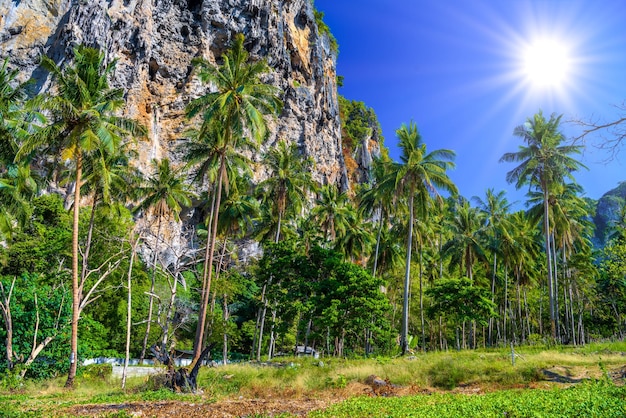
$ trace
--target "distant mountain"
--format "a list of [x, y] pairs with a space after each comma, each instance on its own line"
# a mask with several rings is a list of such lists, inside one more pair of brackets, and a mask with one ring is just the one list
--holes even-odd
[[598, 247], [602, 247], [606, 242], [607, 237], [609, 236], [612, 225], [619, 219], [621, 210], [626, 201], [626, 181], [620, 182], [617, 187], [607, 192], [597, 201], [596, 212], [593, 218], [594, 223], [596, 227], [595, 236], [595, 245]]

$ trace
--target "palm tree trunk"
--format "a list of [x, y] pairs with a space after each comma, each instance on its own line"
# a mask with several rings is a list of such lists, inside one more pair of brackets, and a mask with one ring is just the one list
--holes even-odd
[[555, 320], [555, 324], [557, 339], [559, 343], [562, 342], [560, 323], [559, 295], [558, 286], [558, 264], [556, 246], [555, 241], [554, 234], [551, 234], [551, 247], [553, 262], [553, 292], [554, 298]]
[[420, 297], [420, 310], [421, 328], [422, 346], [422, 350], [426, 352], [425, 328], [423, 298], [423, 249], [421, 243], [420, 244], [420, 262], [419, 279], [420, 281], [419, 285]]
[[159, 246], [158, 247], [159, 242], [162, 223], [162, 218], [160, 213], [159, 215], [155, 247], [153, 258], [152, 266], [151, 279], [151, 286], [149, 294], [149, 307], [145, 333], [144, 338], [142, 344], [142, 349], [139, 360], [139, 364], [143, 364], [145, 357], [149, 335], [151, 328], [152, 318], [153, 314], [154, 298], [156, 275], [156, 268]]
[[403, 307], [402, 326], [400, 343], [401, 345], [401, 354], [404, 355], [408, 352], [408, 331], [409, 309], [409, 291], [410, 283], [411, 261], [411, 253], [414, 217], [413, 208], [414, 198], [412, 189], [409, 198], [409, 229], [407, 243], [405, 274], [403, 294]]
[[279, 242], [281, 226], [282, 216], [282, 211], [278, 211], [278, 216], [277, 229], [275, 239], [275, 243], [277, 243]]
[[223, 296], [223, 353], [222, 351], [223, 359], [223, 364], [226, 365], [228, 360], [228, 340], [227, 323], [229, 319], [229, 310], [227, 302], [227, 296], [225, 293]]
[[122, 375], [122, 389], [125, 388], [128, 367], [130, 355], [130, 351], [132, 316], [132, 275], [134, 260], [136, 253], [136, 247], [140, 239], [140, 235], [136, 240], [134, 244], [131, 244], [131, 254], [129, 262], [129, 267], [127, 277], [127, 309], [126, 338], [125, 357]]
[[553, 281], [553, 277], [551, 253], [550, 239], [549, 216], [549, 205], [547, 185], [544, 185], [544, 232], [545, 244], [546, 258], [548, 270], [548, 293], [550, 317], [551, 335], [552, 339], [556, 341], [556, 332], [555, 311]]
[[82, 263], [82, 269], [80, 277], [80, 281], [81, 287], [84, 282], [86, 277], [88, 266], [89, 257], [94, 225], [95, 223], [95, 213], [97, 202], [97, 194], [94, 193], [93, 201], [91, 207], [90, 219], [89, 224], [87, 238], [85, 245], [85, 249], [83, 258]]
[[71, 329], [70, 352], [70, 364], [67, 381], [64, 386], [69, 388], [73, 387], [76, 374], [78, 357], [77, 355], [78, 335], [78, 324], [80, 311], [79, 276], [79, 225], [80, 203], [80, 194], [82, 170], [82, 155], [79, 150], [76, 150], [76, 181], [74, 195], [72, 242], [72, 312]]
[[378, 225], [377, 239], [375, 249], [373, 269], [372, 275], [375, 279], [376, 276], [378, 263], [378, 255], [380, 246], [380, 242], [382, 233], [383, 221], [383, 214], [382, 203], [379, 207], [380, 212], [379, 227]]
[[[497, 259], [497, 255], [494, 251], [494, 257], [492, 277], [491, 290], [491, 298], [492, 304], [495, 300], [495, 285], [496, 279]], [[491, 315], [489, 319], [488, 330], [488, 339], [490, 347], [493, 343], [492, 338], [493, 325], [494, 319]]]
[[212, 263], [215, 247], [219, 214], [219, 210], [221, 202], [221, 195], [224, 172], [225, 172], [225, 158], [222, 154], [221, 158], [215, 202], [212, 211], [212, 222], [209, 247], [208, 252], [205, 256], [204, 275], [207, 279], [202, 281], [206, 283], [206, 290], [202, 296], [202, 303], [200, 307], [198, 321], [194, 343], [194, 350], [193, 365], [198, 360], [202, 351], [202, 345], [204, 330], [206, 319], [208, 301], [212, 277]]

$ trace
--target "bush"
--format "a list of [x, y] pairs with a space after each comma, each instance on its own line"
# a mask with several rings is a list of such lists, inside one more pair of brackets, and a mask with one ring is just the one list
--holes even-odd
[[88, 366], [80, 367], [77, 372], [77, 375], [87, 380], [106, 380], [112, 376], [112, 364], [93, 364]]
[[466, 381], [471, 377], [470, 372], [467, 368], [459, 367], [455, 363], [454, 359], [450, 357], [446, 357], [437, 362], [429, 369], [428, 374], [429, 379], [432, 386], [448, 390], [450, 390], [456, 387], [462, 382]]

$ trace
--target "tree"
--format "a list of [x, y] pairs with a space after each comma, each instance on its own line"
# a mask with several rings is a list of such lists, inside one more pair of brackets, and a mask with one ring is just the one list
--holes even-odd
[[244, 47], [244, 36], [240, 33], [234, 37], [233, 45], [222, 57], [223, 63], [216, 67], [206, 60], [198, 59], [194, 61], [199, 77], [202, 82], [215, 84], [216, 91], [208, 93], [192, 101], [187, 108], [187, 115], [190, 119], [202, 112], [204, 123], [210, 123], [221, 136], [223, 143], [218, 174], [215, 203], [212, 210], [213, 216], [209, 239], [208, 252], [205, 258], [205, 263], [199, 317], [194, 344], [194, 361], [198, 360], [201, 351], [212, 272], [211, 268], [216, 238], [222, 185], [225, 171], [224, 156], [228, 150], [235, 149], [237, 143], [244, 135], [246, 129], [258, 143], [267, 136], [267, 127], [264, 114], [277, 114], [283, 105], [278, 97], [279, 91], [276, 87], [262, 82], [261, 76], [270, 71], [266, 61], [250, 62], [248, 53]]
[[42, 57], [42, 66], [52, 73], [57, 93], [47, 98], [42, 105], [44, 110], [49, 112], [51, 121], [48, 125], [31, 135], [16, 154], [16, 162], [31, 155], [33, 151], [45, 146], [51, 151], [59, 152], [63, 159], [72, 161], [75, 181], [73, 207], [72, 270], [72, 334], [70, 352], [70, 366], [66, 387], [72, 387], [76, 373], [78, 337], [78, 323], [82, 298], [79, 280], [79, 215], [81, 203], [82, 169], [85, 156], [103, 148], [112, 154], [125, 136], [139, 135], [143, 132], [140, 126], [130, 119], [117, 116], [117, 112], [124, 107], [123, 89], [113, 89], [109, 87], [108, 78], [114, 69], [116, 61], [106, 63], [105, 54], [96, 49], [80, 45], [74, 49], [74, 64], [62, 69], [49, 57]]
[[488, 318], [496, 315], [495, 310], [495, 305], [490, 299], [488, 290], [484, 288], [474, 285], [470, 279], [463, 277], [456, 279], [444, 279], [440, 281], [427, 290], [426, 294], [431, 297], [433, 302], [428, 309], [429, 316], [434, 317], [441, 315], [450, 317], [455, 322], [457, 333], [457, 347], [459, 347], [458, 340], [458, 334], [459, 324], [465, 321], [476, 321], [485, 326]]
[[311, 216], [318, 224], [322, 231], [324, 240], [333, 243], [338, 235], [344, 233], [347, 225], [348, 219], [350, 215], [349, 198], [345, 192], [340, 192], [338, 187], [333, 184], [326, 184], [320, 188], [314, 206], [311, 211]]
[[301, 209], [308, 192], [314, 186], [310, 171], [313, 161], [309, 158], [303, 159], [296, 144], [287, 145], [285, 141], [280, 141], [277, 147], [271, 149], [264, 154], [263, 163], [270, 172], [266, 180], [262, 181], [258, 186], [263, 202], [270, 204], [271, 209], [277, 220], [276, 234], [274, 242], [279, 242], [282, 223], [288, 209], [297, 214]]
[[451, 257], [450, 268], [458, 266], [460, 275], [473, 280], [473, 267], [476, 261], [486, 261], [482, 240], [483, 228], [479, 210], [470, 206], [468, 201], [464, 200], [461, 204], [457, 204], [455, 212], [449, 224], [452, 235], [451, 239], [444, 244], [442, 248], [442, 254]]
[[157, 220], [157, 230], [153, 252], [151, 283], [147, 323], [140, 360], [144, 359], [151, 326], [156, 274], [162, 223], [163, 219], [173, 216], [176, 221], [180, 221], [179, 216], [183, 206], [191, 207], [191, 194], [185, 182], [185, 176], [181, 169], [172, 167], [168, 158], [160, 161], [155, 160], [151, 161], [153, 172], [146, 180], [144, 185], [138, 189], [137, 195], [144, 198], [134, 210], [139, 211], [152, 209]]
[[[472, 199], [483, 215], [485, 232], [488, 241], [486, 247], [491, 253], [493, 258], [492, 269], [492, 280], [491, 284], [492, 302], [495, 301], [496, 285], [496, 276], [498, 268], [498, 255], [502, 254], [501, 248], [504, 240], [509, 238], [509, 231], [511, 228], [508, 218], [509, 211], [511, 206], [505, 196], [505, 192], [501, 191], [496, 194], [493, 189], [487, 189], [485, 196], [485, 200], [475, 195]], [[490, 318], [489, 322], [488, 337], [489, 344], [492, 344], [493, 318]]]
[[373, 217], [378, 217], [378, 229], [374, 254], [371, 258], [372, 262], [372, 274], [375, 278], [378, 269], [379, 255], [383, 233], [387, 229], [390, 216], [393, 212], [393, 207], [395, 188], [395, 178], [389, 175], [389, 171], [391, 167], [391, 160], [384, 158], [373, 158], [373, 165], [372, 173], [373, 184], [369, 187], [363, 187], [358, 194], [359, 209], [363, 215], [367, 215]]
[[399, 163], [395, 163], [390, 173], [395, 179], [395, 187], [397, 195], [405, 197], [408, 204], [409, 212], [404, 288], [403, 293], [403, 311], [401, 335], [400, 339], [401, 349], [403, 356], [408, 350], [408, 331], [409, 297], [412, 243], [413, 239], [413, 225], [415, 217], [415, 202], [418, 206], [418, 213], [424, 217], [427, 212], [427, 204], [431, 194], [437, 194], [437, 188], [456, 194], [456, 187], [447, 175], [446, 171], [454, 167], [452, 160], [455, 155], [453, 151], [445, 149], [437, 150], [427, 153], [426, 146], [417, 130], [417, 126], [412, 121], [408, 126], [403, 124], [396, 132], [399, 142], [399, 146], [402, 152]]
[[584, 167], [582, 163], [571, 157], [572, 154], [580, 154], [582, 147], [574, 145], [562, 145], [565, 138], [559, 130], [562, 116], [551, 115], [549, 120], [546, 120], [541, 111], [528, 119], [526, 123], [515, 128], [514, 135], [520, 137], [527, 145], [520, 146], [518, 152], [504, 154], [499, 161], [506, 162], [522, 162], [517, 167], [507, 173], [506, 178], [509, 183], [515, 183], [517, 190], [526, 184], [531, 189], [536, 189], [542, 191], [544, 211], [543, 217], [545, 248], [548, 270], [548, 285], [550, 305], [550, 314], [552, 337], [556, 340], [556, 325], [555, 296], [553, 286], [554, 282], [550, 246], [549, 201], [550, 192], [554, 185], [562, 184], [566, 178], [573, 179], [572, 172]]

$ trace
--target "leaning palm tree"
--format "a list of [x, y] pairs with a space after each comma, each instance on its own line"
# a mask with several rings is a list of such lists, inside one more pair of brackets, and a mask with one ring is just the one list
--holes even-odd
[[453, 159], [455, 155], [453, 151], [445, 149], [436, 150], [428, 153], [415, 124], [411, 122], [408, 126], [403, 124], [396, 132], [399, 140], [399, 146], [402, 152], [399, 163], [395, 163], [390, 174], [395, 180], [395, 187], [397, 196], [404, 196], [407, 203], [409, 212], [405, 275], [403, 295], [403, 313], [400, 345], [403, 356], [408, 350], [408, 332], [409, 294], [411, 267], [411, 256], [413, 236], [413, 225], [415, 217], [415, 204], [418, 204], [418, 213], [425, 217], [431, 193], [437, 195], [437, 188], [456, 194], [457, 188], [447, 175], [447, 170], [454, 167]]
[[231, 47], [222, 57], [222, 65], [215, 66], [205, 59], [196, 59], [194, 63], [201, 81], [216, 86], [214, 90], [190, 102], [186, 111], [190, 119], [201, 113], [204, 123], [213, 126], [222, 138], [223, 144], [217, 181], [215, 202], [212, 209], [212, 224], [210, 228], [208, 249], [206, 254], [199, 317], [194, 344], [194, 362], [198, 359], [202, 350], [202, 345], [212, 273], [211, 267], [214, 253], [218, 222], [218, 213], [225, 170], [224, 157], [228, 150], [235, 149], [246, 131], [258, 142], [265, 138], [268, 132], [264, 114], [276, 115], [283, 106], [279, 98], [279, 89], [260, 80], [270, 69], [265, 61], [252, 62], [244, 46], [244, 35], [237, 34]]
[[151, 265], [151, 286], [149, 294], [149, 303], [147, 324], [142, 346], [140, 361], [144, 359], [151, 326], [153, 310], [153, 303], [159, 247], [159, 240], [161, 236], [162, 221], [172, 216], [177, 222], [183, 206], [191, 207], [191, 194], [185, 182], [185, 176], [181, 169], [173, 168], [168, 158], [160, 161], [152, 160], [151, 164], [153, 170], [152, 174], [147, 177], [143, 186], [139, 187], [136, 193], [142, 199], [134, 211], [143, 211], [152, 210], [157, 220], [157, 230], [153, 252], [153, 259]]
[[562, 184], [566, 178], [573, 180], [572, 172], [585, 167], [582, 163], [570, 156], [581, 153], [582, 147], [575, 145], [562, 145], [565, 139], [564, 135], [560, 131], [561, 116], [551, 115], [549, 120], [546, 120], [541, 111], [529, 119], [525, 124], [515, 128], [514, 135], [520, 137], [526, 144], [519, 147], [518, 152], [504, 154], [499, 161], [522, 163], [507, 173], [506, 178], [509, 183], [514, 183], [517, 189], [528, 184], [530, 190], [534, 189], [541, 191], [543, 198], [543, 219], [545, 247], [547, 262], [551, 330], [552, 338], [556, 339], [556, 324], [555, 297], [553, 285], [553, 272], [551, 260], [551, 255], [549, 211], [549, 197], [551, 189], [555, 185]]
[[117, 116], [125, 103], [123, 99], [124, 90], [109, 88], [108, 78], [114, 69], [116, 61], [106, 63], [104, 54], [96, 49], [78, 45], [74, 50], [74, 64], [62, 69], [49, 57], [42, 57], [42, 67], [51, 72], [56, 93], [48, 97], [41, 106], [49, 113], [50, 123], [30, 136], [22, 145], [16, 156], [16, 161], [33, 155], [35, 151], [43, 149], [47, 152], [59, 153], [63, 159], [73, 163], [74, 181], [72, 251], [72, 308], [70, 364], [66, 386], [72, 388], [76, 374], [78, 339], [78, 324], [81, 298], [79, 284], [79, 216], [81, 196], [83, 161], [87, 155], [103, 149], [111, 154], [121, 144], [122, 138], [143, 133], [141, 127], [132, 120]]

